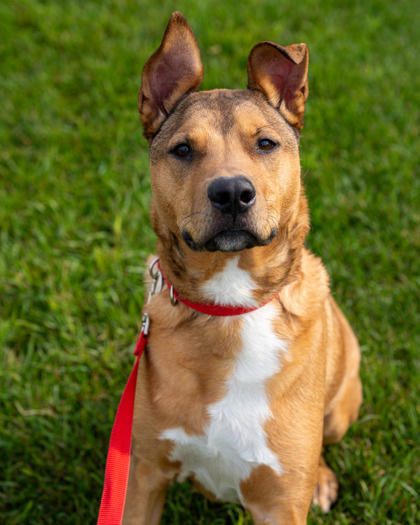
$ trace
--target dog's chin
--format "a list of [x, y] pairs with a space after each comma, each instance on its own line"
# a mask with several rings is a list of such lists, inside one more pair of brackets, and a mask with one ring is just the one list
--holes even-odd
[[190, 234], [185, 231], [181, 233], [184, 240], [191, 249], [195, 251], [204, 251], [213, 252], [217, 251], [224, 252], [236, 252], [252, 248], [256, 246], [264, 246], [270, 244], [277, 235], [277, 229], [273, 229], [269, 237], [263, 239], [246, 230], [241, 230], [230, 229], [219, 232], [201, 244], [194, 241]]

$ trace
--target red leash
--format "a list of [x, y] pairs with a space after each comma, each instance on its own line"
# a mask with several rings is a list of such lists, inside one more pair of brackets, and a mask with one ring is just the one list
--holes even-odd
[[121, 525], [125, 503], [129, 472], [131, 448], [133, 415], [136, 385], [139, 361], [147, 342], [148, 335], [143, 328], [138, 339], [134, 353], [137, 357], [136, 361], [121, 398], [118, 408], [111, 435], [105, 471], [105, 480], [97, 525]]
[[[149, 319], [147, 313], [143, 316], [143, 325], [134, 352], [137, 358], [121, 398], [118, 408], [111, 435], [105, 471], [105, 480], [97, 525], [121, 525], [123, 517], [129, 473], [132, 435], [133, 416], [137, 376], [140, 357], [144, 351], [149, 333]], [[214, 316], [233, 316], [251, 312], [265, 305], [248, 308], [217, 305], [213, 304], [193, 303], [180, 297], [171, 284], [162, 273], [158, 259], [154, 259], [150, 267], [150, 273], [153, 280], [148, 301], [153, 294], [161, 290], [163, 279], [170, 291], [171, 301], [174, 306], [179, 301], [201, 313]], [[157, 264], [158, 272], [153, 270]]]

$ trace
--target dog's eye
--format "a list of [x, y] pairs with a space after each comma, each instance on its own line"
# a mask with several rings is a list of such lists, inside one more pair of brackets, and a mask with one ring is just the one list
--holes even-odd
[[267, 151], [273, 149], [276, 145], [276, 143], [270, 139], [262, 139], [258, 141], [257, 145], [258, 149], [265, 151]]
[[192, 150], [187, 144], [180, 144], [175, 147], [172, 151], [172, 153], [179, 157], [183, 158], [191, 156]]

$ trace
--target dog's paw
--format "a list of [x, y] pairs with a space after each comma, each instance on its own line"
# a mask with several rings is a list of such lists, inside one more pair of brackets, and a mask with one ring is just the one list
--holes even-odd
[[314, 491], [312, 502], [316, 505], [318, 505], [325, 514], [329, 512], [332, 506], [337, 499], [338, 493], [338, 480], [334, 472], [326, 465], [325, 461], [321, 457], [318, 472], [318, 479]]

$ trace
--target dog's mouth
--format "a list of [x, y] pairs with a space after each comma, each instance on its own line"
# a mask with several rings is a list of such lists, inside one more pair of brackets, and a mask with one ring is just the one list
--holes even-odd
[[271, 243], [273, 239], [277, 236], [278, 231], [275, 227], [267, 238], [262, 238], [247, 230], [234, 228], [228, 228], [218, 232], [213, 236], [207, 239], [203, 242], [196, 242], [186, 230], [182, 231], [182, 236], [187, 245], [194, 251], [206, 251], [213, 252], [217, 251], [226, 252], [236, 252], [252, 248], [258, 246], [265, 246]]

